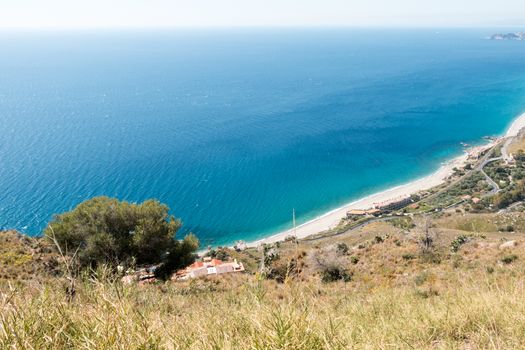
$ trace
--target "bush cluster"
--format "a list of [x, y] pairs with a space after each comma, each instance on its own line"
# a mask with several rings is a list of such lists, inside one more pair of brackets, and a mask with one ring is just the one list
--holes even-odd
[[513, 254], [512, 255], [508, 255], [502, 258], [501, 261], [502, 263], [506, 264], [510, 264], [514, 262], [514, 261], [518, 259], [518, 256]]
[[321, 279], [323, 283], [328, 283], [343, 280], [341, 281], [348, 282], [352, 280], [352, 274], [350, 273], [345, 269], [339, 266], [333, 265], [332, 265], [325, 267], [321, 272]]
[[173, 270], [193, 262], [195, 258], [194, 254], [199, 244], [197, 238], [192, 234], [187, 235], [182, 241], [176, 240], [176, 234], [181, 226], [181, 221], [169, 215], [169, 207], [155, 200], [150, 200], [137, 204], [106, 197], [96, 197], [80, 204], [71, 211], [55, 216], [45, 231], [45, 236], [54, 241], [64, 254], [76, 257], [81, 268], [95, 268], [102, 264], [111, 266], [124, 265], [144, 265], [163, 264], [159, 270], [160, 274], [168, 274]]
[[469, 238], [467, 235], [460, 235], [457, 237], [451, 243], [451, 249], [454, 253], [459, 251], [460, 247], [464, 244], [468, 242]]

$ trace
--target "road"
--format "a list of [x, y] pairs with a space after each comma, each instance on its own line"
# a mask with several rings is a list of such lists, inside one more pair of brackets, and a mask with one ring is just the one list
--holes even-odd
[[[484, 167], [488, 164], [492, 162], [504, 159], [510, 159], [507, 150], [512, 138], [508, 138], [505, 142], [501, 150], [502, 156], [498, 157], [488, 158], [494, 148], [490, 149], [481, 159], [477, 166], [459, 178], [453, 181], [447, 186], [441, 190], [423, 199], [426, 200], [431, 199], [448, 190], [455, 185], [460, 182], [474, 171], [480, 171], [484, 176], [486, 180], [492, 188], [490, 192], [485, 194], [484, 197], [493, 195], [497, 193], [501, 190], [498, 184], [489, 177], [484, 170]], [[373, 218], [348, 229], [348, 230], [342, 232], [315, 237], [301, 239], [301, 241], [306, 241], [310, 242], [350, 233], [375, 222], [381, 222], [390, 221], [399, 218], [405, 217], [394, 215], [385, 217]], [[458, 202], [444, 208], [433, 209], [432, 212], [441, 211], [455, 207], [463, 203], [464, 199]], [[510, 206], [507, 210], [521, 203], [521, 201]], [[422, 214], [428, 214], [428, 212]]]
[[497, 160], [497, 158], [488, 158], [496, 145], [493, 148], [489, 149], [485, 155], [481, 158], [476, 167], [471, 170], [467, 171], [464, 175], [455, 180], [454, 180], [445, 187], [437, 192], [423, 199], [426, 201], [430, 200], [449, 190], [449, 189], [462, 181], [471, 174], [475, 171], [480, 171], [485, 177], [487, 181], [493, 188], [493, 189], [489, 195], [496, 194], [499, 190], [499, 186], [482, 170], [484, 166], [493, 161]]
[[[500, 189], [497, 183], [492, 180], [486, 173], [483, 169], [486, 165], [492, 162], [500, 160], [504, 160], [507, 162], [511, 161], [512, 159], [511, 155], [509, 155], [508, 150], [509, 145], [511, 144], [514, 139], [513, 137], [508, 137], [504, 142], [501, 148], [501, 155], [502, 156], [483, 160], [477, 169], [482, 172], [485, 177], [487, 181], [493, 188], [491, 192], [484, 196], [492, 195], [498, 193]], [[491, 153], [489, 152], [487, 155]]]
[[374, 218], [371, 219], [361, 223], [346, 230], [345, 231], [331, 234], [328, 234], [316, 237], [308, 237], [300, 239], [300, 241], [304, 241], [309, 242], [316, 241], [320, 240], [350, 233], [366, 226], [375, 222], [382, 222], [389, 221], [400, 218], [401, 218], [405, 217], [403, 216], [393, 215], [395, 216], [390, 216]]
[[486, 179], [486, 180], [492, 188], [490, 192], [485, 194], [484, 197], [493, 195], [497, 193], [501, 190], [498, 184], [490, 178], [483, 168], [488, 164], [495, 161], [502, 160], [504, 156], [499, 156], [501, 157], [496, 157], [484, 160], [478, 167], [477, 170], [478, 170], [483, 174]]
[[514, 208], [520, 205], [524, 204], [524, 202], [523, 201], [519, 201], [510, 205], [506, 208], [505, 209], [501, 209], [498, 213], [505, 213], [510, 211]]

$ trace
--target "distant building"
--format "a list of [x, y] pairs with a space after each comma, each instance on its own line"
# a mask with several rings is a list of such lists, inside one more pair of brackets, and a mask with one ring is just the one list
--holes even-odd
[[411, 196], [403, 196], [405, 197], [401, 197], [386, 201], [377, 203], [374, 204], [374, 207], [379, 210], [385, 212], [398, 210], [403, 208], [412, 203], [412, 201]]
[[381, 214], [381, 211], [377, 209], [370, 209], [366, 210], [356, 209], [352, 209], [347, 212], [347, 218], [349, 218], [353, 216], [368, 216], [366, 215], [372, 216], [376, 216]]
[[371, 209], [367, 210], [367, 212], [368, 215], [377, 216], [381, 214], [381, 210], [377, 209]]
[[350, 210], [347, 212], [347, 216], [363, 216], [367, 214], [367, 212], [366, 210], [352, 209], [354, 210]]
[[220, 260], [216, 259], [205, 258], [204, 261], [200, 261], [196, 262], [189, 266], [184, 269], [178, 271], [172, 276], [172, 280], [185, 280], [193, 278], [215, 275], [230, 273], [241, 272], [245, 270], [243, 264], [235, 260], [232, 262], [224, 262]]
[[485, 153], [488, 150], [492, 147], [493, 143], [496, 143], [500, 141], [500, 138], [495, 138], [492, 144], [483, 145], [470, 148], [466, 150], [465, 151], [467, 155], [467, 159], [470, 160], [479, 160]]

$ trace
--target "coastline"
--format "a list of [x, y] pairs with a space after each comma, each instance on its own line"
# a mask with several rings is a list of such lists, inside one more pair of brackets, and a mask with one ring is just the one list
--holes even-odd
[[[336, 227], [342, 218], [346, 217], [347, 210], [356, 209], [367, 209], [373, 206], [373, 203], [382, 202], [428, 190], [445, 182], [448, 177], [453, 173], [453, 169], [465, 166], [468, 157], [466, 153], [454, 158], [446, 162], [435, 172], [429, 175], [401, 185], [393, 187], [383, 191], [375, 193], [347, 204], [323, 214], [296, 227], [296, 234], [299, 239]], [[292, 228], [246, 244], [251, 247], [266, 243], [272, 243], [283, 240], [289, 236], [294, 235], [294, 230]], [[502, 138], [505, 139], [516, 137], [525, 126], [525, 112], [513, 120]], [[494, 145], [494, 142], [490, 142], [484, 146]]]

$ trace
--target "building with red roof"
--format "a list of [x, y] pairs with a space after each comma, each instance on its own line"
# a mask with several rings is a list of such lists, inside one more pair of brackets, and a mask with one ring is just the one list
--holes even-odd
[[198, 277], [218, 275], [229, 273], [241, 272], [245, 271], [243, 264], [235, 259], [234, 261], [230, 262], [224, 262], [218, 259], [204, 258], [204, 260], [195, 262], [189, 266], [183, 269], [178, 271], [172, 276], [172, 280], [185, 280]]

